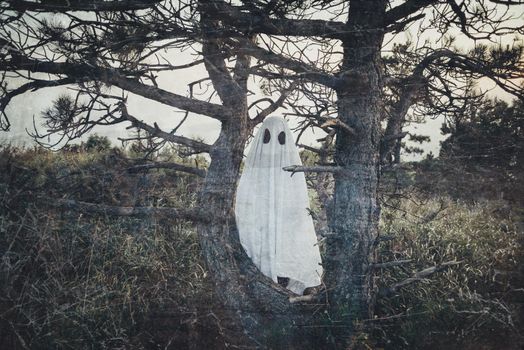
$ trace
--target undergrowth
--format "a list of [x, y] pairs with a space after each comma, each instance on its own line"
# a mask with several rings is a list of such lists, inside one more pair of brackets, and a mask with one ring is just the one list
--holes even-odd
[[[156, 217], [142, 219], [91, 215], [54, 208], [47, 203], [58, 198], [122, 206], [191, 207], [201, 181], [196, 177], [162, 169], [139, 172], [128, 171], [137, 161], [124, 151], [109, 148], [74, 151], [52, 152], [38, 148], [23, 150], [5, 147], [0, 152], [0, 349], [225, 349], [231, 340], [224, 336], [232, 327], [218, 302], [202, 259], [193, 226], [185, 221]], [[366, 321], [372, 330], [365, 343], [388, 349], [477, 349], [486, 348], [517, 349], [521, 343], [522, 280], [521, 219], [505, 201], [488, 200], [467, 202], [445, 196], [414, 193], [383, 206], [379, 262], [406, 260], [406, 264], [377, 270], [376, 284], [384, 290], [426, 268], [452, 261], [458, 264], [402, 288], [385, 298], [378, 298], [375, 318]], [[206, 164], [204, 159], [180, 158], [165, 150], [156, 160]], [[324, 215], [317, 215], [317, 227], [326, 227]], [[400, 187], [406, 189], [417, 185], [411, 180], [418, 173]], [[321, 212], [319, 200], [317, 196], [314, 210]]]
[[442, 271], [401, 288], [389, 298], [379, 298], [375, 330], [388, 348], [433, 349], [519, 349], [522, 344], [522, 335], [521, 303], [523, 294], [522, 261], [522, 235], [518, 230], [518, 221], [502, 202], [492, 201], [468, 205], [445, 198], [434, 198], [421, 204], [413, 199], [403, 200], [397, 209], [383, 209], [381, 230], [384, 239], [379, 248], [381, 259], [385, 261], [408, 261], [398, 266], [379, 270], [380, 286], [391, 286], [398, 282], [414, 276], [414, 272], [449, 262], [457, 262]]

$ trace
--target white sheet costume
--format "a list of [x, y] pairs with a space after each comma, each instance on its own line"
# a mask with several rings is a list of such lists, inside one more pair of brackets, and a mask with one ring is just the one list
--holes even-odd
[[281, 168], [292, 165], [302, 165], [291, 131], [282, 117], [267, 117], [252, 142], [239, 183], [236, 200], [236, 218], [241, 242], [248, 255], [263, 274], [277, 282], [277, 277], [289, 278], [288, 289], [298, 294], [302, 294], [305, 288], [319, 285], [322, 272], [320, 255], [312, 219], [308, 212], [309, 201], [304, 173], [288, 173]]

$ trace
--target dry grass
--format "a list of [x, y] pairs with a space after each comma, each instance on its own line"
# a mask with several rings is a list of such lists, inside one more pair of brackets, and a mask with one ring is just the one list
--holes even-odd
[[[45, 198], [67, 198], [103, 204], [133, 206], [191, 206], [200, 181], [195, 177], [162, 170], [131, 174], [127, 170], [133, 163], [116, 150], [55, 153], [40, 149], [26, 150], [2, 148], [0, 156], [0, 348], [12, 349], [224, 349], [227, 341], [222, 335], [229, 326], [215, 297], [203, 264], [193, 226], [186, 222], [152, 217], [147, 219], [117, 218], [100, 215], [92, 216], [49, 208], [45, 204]], [[415, 271], [444, 262], [455, 260], [461, 263], [432, 278], [406, 287], [392, 298], [378, 300], [377, 320], [367, 321], [374, 326], [373, 338], [363, 335], [364, 343], [392, 349], [449, 348], [461, 349], [487, 347], [508, 349], [517, 348], [522, 340], [518, 332], [524, 321], [518, 317], [519, 289], [523, 290], [521, 236], [517, 224], [522, 221], [505, 202], [491, 201], [464, 204], [456, 200], [416, 194], [394, 202], [394, 208], [383, 206], [381, 232], [387, 239], [379, 245], [382, 261], [411, 259], [409, 264], [378, 270], [377, 279], [382, 287], [411, 276]], [[314, 194], [317, 227], [326, 228], [318, 195]], [[401, 187], [408, 188], [413, 184], [412, 175], [407, 174]], [[164, 161], [176, 157], [167, 151], [159, 157]], [[182, 163], [196, 161], [176, 159]]]
[[521, 331], [523, 324], [520, 314], [522, 293], [522, 233], [517, 229], [519, 220], [504, 202], [486, 201], [472, 205], [461, 204], [446, 198], [440, 198], [420, 203], [414, 200], [403, 200], [397, 210], [387, 209], [383, 211], [382, 232], [390, 238], [381, 244], [382, 259], [389, 261], [396, 260], [412, 260], [409, 264], [382, 270], [379, 276], [382, 285], [390, 285], [396, 281], [412, 276], [413, 272], [449, 261], [460, 261], [460, 263], [428, 279], [404, 288], [395, 297], [379, 300], [378, 318], [386, 318], [378, 331], [383, 331], [383, 337], [397, 348], [426, 349], [476, 349], [482, 344], [488, 348], [507, 349], [520, 349], [524, 335]]
[[125, 171], [127, 164], [112, 153], [53, 153], [42, 150], [24, 151], [4, 149], [1, 157], [0, 218], [0, 343], [14, 348], [47, 349], [77, 349], [158, 348], [170, 342], [172, 346], [188, 346], [188, 334], [202, 332], [207, 334], [201, 341], [214, 341], [219, 334], [215, 318], [210, 315], [214, 305], [192, 225], [185, 222], [156, 218], [142, 219], [90, 216], [46, 208], [45, 203], [35, 201], [35, 197], [70, 197], [81, 200], [114, 204], [168, 206], [193, 201], [189, 187], [197, 186], [194, 179], [186, 176], [176, 177], [166, 172], [131, 175]]

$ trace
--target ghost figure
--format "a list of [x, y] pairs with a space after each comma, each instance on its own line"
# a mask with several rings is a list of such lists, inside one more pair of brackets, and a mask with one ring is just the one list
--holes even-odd
[[291, 132], [285, 120], [280, 117], [267, 117], [263, 123], [252, 143], [238, 187], [236, 199], [236, 218], [241, 242], [247, 254], [262, 273], [278, 282], [277, 277], [289, 278], [288, 289], [298, 294], [302, 294], [305, 288], [319, 285], [322, 272], [320, 255], [312, 219], [308, 211], [309, 201], [304, 173], [293, 174], [281, 168], [292, 165], [301, 165], [301, 160]]

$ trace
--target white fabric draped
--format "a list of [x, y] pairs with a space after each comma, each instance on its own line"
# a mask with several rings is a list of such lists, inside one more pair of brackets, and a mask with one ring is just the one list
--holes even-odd
[[292, 173], [284, 171], [282, 167], [302, 164], [291, 131], [282, 117], [267, 117], [253, 141], [245, 163], [243, 172], [239, 183], [236, 200], [236, 218], [241, 242], [248, 255], [263, 274], [277, 282], [277, 277], [290, 278], [288, 289], [298, 294], [302, 294], [305, 288], [319, 285], [322, 271], [320, 254], [312, 219], [308, 211], [309, 201], [304, 173]]

